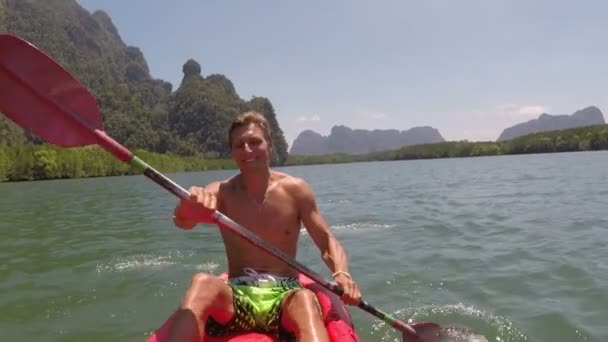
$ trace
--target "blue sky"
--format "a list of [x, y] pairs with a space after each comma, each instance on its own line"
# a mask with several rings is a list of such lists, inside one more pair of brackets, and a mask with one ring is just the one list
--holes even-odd
[[290, 144], [303, 129], [312, 129], [326, 136], [333, 125], [342, 124], [353, 128], [405, 130], [415, 126], [429, 125], [437, 128], [446, 140], [495, 140], [504, 128], [537, 117], [540, 113], [569, 114], [590, 104], [608, 112], [608, 1], [515, 0], [329, 1], [173, 0], [78, 0], [90, 12], [100, 9], [109, 14], [126, 44], [139, 47], [143, 51], [153, 76], [171, 82], [176, 90], [182, 77], [182, 64], [191, 57], [201, 64], [204, 76], [215, 73], [224, 74], [232, 81], [241, 97], [266, 96], [273, 102], [279, 123]]

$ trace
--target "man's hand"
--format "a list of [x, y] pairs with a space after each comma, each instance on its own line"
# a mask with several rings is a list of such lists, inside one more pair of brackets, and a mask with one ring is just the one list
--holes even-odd
[[337, 272], [334, 277], [335, 282], [344, 290], [342, 297], [342, 299], [346, 305], [358, 305], [361, 300], [362, 296], [359, 289], [357, 285], [347, 273], [341, 272]]
[[213, 223], [213, 215], [217, 207], [217, 199], [215, 195], [200, 187], [193, 187], [189, 188], [190, 196], [189, 200], [181, 200], [174, 212], [174, 223], [179, 227], [183, 229], [191, 229], [198, 223]]

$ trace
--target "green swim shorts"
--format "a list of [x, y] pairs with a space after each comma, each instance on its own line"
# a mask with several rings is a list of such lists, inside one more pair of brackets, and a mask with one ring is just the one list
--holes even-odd
[[286, 334], [280, 326], [281, 309], [283, 300], [290, 292], [303, 288], [297, 278], [280, 277], [264, 274], [253, 275], [231, 278], [227, 283], [232, 288], [233, 296], [234, 316], [227, 324], [222, 325], [210, 317], [206, 325], [206, 333], [210, 336], [224, 336], [240, 332], [258, 332], [270, 334], [276, 336]]

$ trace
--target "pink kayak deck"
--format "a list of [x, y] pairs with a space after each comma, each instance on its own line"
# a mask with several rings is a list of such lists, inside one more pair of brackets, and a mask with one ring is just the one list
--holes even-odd
[[[339, 297], [321, 286], [302, 274], [299, 277], [303, 286], [314, 292], [317, 296], [322, 308], [325, 325], [331, 342], [359, 342], [359, 338], [354, 329], [350, 315]], [[205, 337], [205, 342], [277, 342], [279, 340], [268, 335], [256, 333], [244, 333], [226, 337]], [[168, 341], [168, 333], [172, 323], [173, 313], [163, 325], [154, 332], [146, 342], [164, 342]], [[221, 276], [228, 278], [226, 273]]]

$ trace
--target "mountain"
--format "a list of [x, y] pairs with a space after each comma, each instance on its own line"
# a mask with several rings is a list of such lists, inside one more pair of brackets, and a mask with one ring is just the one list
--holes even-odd
[[606, 124], [602, 112], [596, 106], [589, 106], [570, 115], [559, 115], [541, 114], [538, 118], [506, 128], [500, 135], [497, 141], [509, 140], [517, 137], [534, 133], [566, 129], [601, 124]]
[[[228, 156], [227, 131], [231, 120], [241, 112], [254, 109], [265, 115], [272, 129], [274, 164], [281, 164], [287, 159], [287, 145], [270, 100], [263, 97], [255, 97], [247, 101], [239, 97], [232, 82], [224, 75], [218, 74], [203, 76], [201, 65], [193, 59], [187, 60], [182, 67], [184, 75], [183, 81], [174, 92], [171, 83], [151, 77], [147, 62], [141, 50], [124, 42], [108, 14], [102, 11], [90, 13], [73, 0], [40, 1], [36, 0], [0, 0], [0, 32], [8, 32], [27, 40], [41, 49], [60, 63], [87, 87], [96, 98], [103, 117], [104, 129], [115, 139], [129, 148], [142, 148], [152, 152], [186, 155], [205, 154], [209, 156]], [[36, 143], [40, 141], [29, 135], [0, 114], [0, 145], [17, 145], [25, 142]]]
[[300, 133], [294, 141], [293, 145], [289, 153], [296, 155], [319, 155], [336, 153], [355, 154], [363, 154], [371, 152], [394, 149], [410, 145], [443, 142], [443, 138], [437, 129], [428, 126], [420, 127], [415, 127], [405, 131], [392, 130], [373, 130], [353, 129], [340, 125], [332, 127], [330, 136], [323, 136], [311, 130], [306, 130]]

